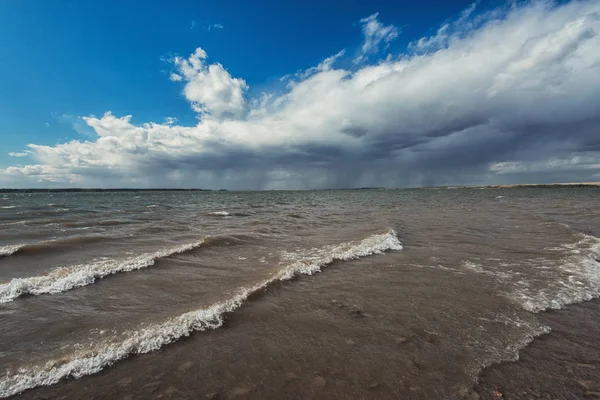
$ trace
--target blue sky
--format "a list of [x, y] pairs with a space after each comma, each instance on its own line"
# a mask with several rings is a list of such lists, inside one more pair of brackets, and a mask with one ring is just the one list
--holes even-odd
[[[532, 32], [514, 38], [516, 47], [527, 50], [527, 41], [546, 35], [556, 34], [570, 22], [593, 15], [599, 2], [521, 3], [512, 6], [500, 1], [438, 1], [404, 2], [374, 1], [320, 2], [238, 1], [229, 3], [182, 1], [165, 2], [107, 1], [100, 3], [62, 0], [0, 1], [0, 160], [4, 186], [146, 186], [215, 185], [221, 180], [231, 183], [218, 186], [242, 187], [239, 179], [221, 172], [238, 168], [231, 161], [243, 156], [249, 161], [238, 167], [244, 170], [257, 169], [253, 178], [240, 178], [252, 188], [287, 187], [282, 181], [297, 182], [289, 187], [349, 186], [365, 183], [412, 186], [431, 183], [446, 183], [447, 179], [422, 178], [435, 172], [426, 171], [396, 179], [367, 172], [360, 182], [349, 182], [344, 170], [324, 181], [312, 178], [320, 166], [338, 156], [337, 165], [353, 165], [358, 158], [362, 162], [396, 159], [400, 156], [373, 152], [372, 145], [384, 137], [404, 137], [408, 134], [391, 132], [385, 120], [380, 128], [339, 115], [339, 121], [322, 120], [321, 129], [315, 121], [316, 137], [329, 137], [332, 143], [301, 142], [292, 155], [280, 144], [236, 141], [247, 128], [233, 124], [237, 121], [253, 122], [262, 93], [288, 100], [319, 75], [342, 71], [352, 75], [383, 64], [400, 66], [407, 58], [432, 57], [484, 36], [497, 23], [515, 23]], [[157, 157], [154, 147], [135, 148], [149, 157], [135, 165], [120, 162], [78, 164], [84, 156], [59, 145], [73, 140], [95, 142], [99, 136], [97, 126], [80, 117], [96, 116], [99, 121], [108, 110], [117, 119], [131, 115], [130, 123], [138, 127], [150, 122], [161, 124], [168, 117], [176, 118], [176, 127], [208, 127], [212, 120], [220, 119], [217, 131], [224, 127], [239, 130], [215, 135], [230, 150], [206, 153], [207, 144], [199, 139], [197, 153], [178, 160], [179, 148], [174, 144]], [[558, 159], [558, 163], [583, 154], [550, 152], [540, 155], [522, 153], [530, 139], [525, 138], [506, 155], [462, 167], [459, 182], [495, 182], [492, 165], [507, 165], [525, 172], [529, 167], [513, 164]], [[204, 88], [211, 86], [198, 72], [184, 77], [182, 63], [198, 48], [203, 49], [203, 69], [218, 63], [228, 78], [239, 79], [239, 96], [235, 116]], [[329, 136], [330, 124], [366, 126], [373, 135], [361, 150]], [[590, 16], [580, 41], [593, 49], [597, 21]], [[369, 40], [365, 30], [368, 17], [373, 16], [376, 45], [357, 61]], [[61, 173], [40, 174], [14, 170], [25, 165], [46, 166]], [[346, 52], [335, 60], [335, 66], [301, 74], [342, 50]], [[277, 102], [267, 107], [262, 122], [283, 116]], [[470, 154], [452, 153], [436, 162], [452, 166]], [[146, 179], [151, 163], [162, 172], [158, 181]], [[287, 164], [280, 160], [310, 152], [310, 157]], [[436, 38], [426, 49], [414, 46], [422, 38]], [[447, 116], [449, 126], [438, 128], [451, 133], [458, 122]], [[444, 143], [430, 143], [427, 150], [439, 154]], [[507, 71], [496, 70], [488, 78], [490, 85]], [[489, 119], [493, 116], [465, 115], [458, 120]], [[398, 166], [424, 149], [412, 148]], [[400, 108], [408, 99], [390, 98], [386, 105], [397, 101]], [[584, 157], [594, 166], [596, 154], [584, 153]], [[577, 125], [583, 116], [560, 122]], [[291, 75], [297, 89], [281, 78]], [[450, 37], [439, 28], [449, 22]], [[26, 157], [13, 157], [8, 154], [29, 151]], [[449, 78], [444, 83], [432, 78], [431, 85], [444, 86]], [[415, 137], [432, 137], [431, 132], [420, 132]], [[174, 72], [183, 78], [179, 81], [169, 79]], [[592, 180], [598, 171], [580, 177]], [[209, 159], [220, 171], [206, 167]], [[583, 143], [589, 147], [589, 138], [582, 133]], [[310, 110], [304, 109], [303, 118], [310, 119]], [[48, 147], [41, 149], [28, 148], [29, 144]], [[109, 174], [98, 180], [99, 173], [110, 170]], [[563, 179], [560, 174], [542, 180]], [[546, 73], [556, 66], [544, 64]], [[301, 132], [292, 134], [294, 139], [305, 135]], [[326, 150], [328, 155], [312, 164]], [[487, 165], [486, 175], [481, 172], [482, 165]], [[577, 51], [590, 53], [581, 45]], [[167, 133], [170, 139], [181, 133]], [[538, 115], [532, 108], [527, 116]], [[597, 116], [584, 115], [587, 121]], [[337, 78], [339, 84], [349, 77]]]
[[[71, 0], [43, 0], [25, 1], [10, 0], [0, 2], [0, 52], [3, 56], [0, 65], [1, 86], [0, 106], [4, 111], [0, 117], [0, 133], [9, 151], [19, 151], [29, 142], [51, 144], [78, 136], [64, 119], [52, 117], [65, 115], [78, 116], [94, 114], [99, 115], [110, 109], [116, 114], [133, 114], [138, 121], [158, 120], [170, 116], [189, 123], [195, 122], [195, 115], [183, 97], [178, 95], [182, 88], [170, 82], [165, 72], [170, 67], [160, 59], [172, 54], [186, 55], [200, 45], [235, 76], [243, 76], [253, 92], [278, 84], [280, 76], [317, 64], [325, 56], [346, 48], [358, 48], [362, 40], [360, 27], [356, 25], [361, 18], [379, 11], [383, 21], [401, 26], [403, 33], [393, 48], [402, 48], [411, 40], [432, 32], [444, 19], [452, 17], [469, 5], [470, 1], [425, 1], [421, 2], [349, 1], [342, 8], [339, 1], [290, 2], [272, 1], [235, 1], [226, 3], [194, 1], [106, 1], [101, 3]], [[13, 161], [3, 152], [0, 156], [0, 166], [6, 166]]]

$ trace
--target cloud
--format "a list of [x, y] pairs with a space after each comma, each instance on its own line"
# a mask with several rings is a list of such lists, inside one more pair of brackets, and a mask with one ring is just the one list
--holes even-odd
[[225, 27], [221, 24], [217, 23], [215, 24], [211, 24], [207, 26], [207, 30], [209, 31], [213, 29], [222, 29]]
[[[69, 114], [64, 114], [60, 115], [55, 113], [51, 113], [52, 118], [59, 123], [64, 124], [70, 125], [73, 130], [80, 135], [85, 136], [92, 137], [96, 136], [94, 130], [90, 128], [83, 117], [74, 116]], [[49, 124], [46, 125], [49, 126]]]
[[370, 54], [377, 53], [380, 49], [381, 44], [388, 45], [393, 40], [397, 38], [401, 30], [393, 25], [384, 25], [377, 20], [379, 13], [375, 13], [365, 18], [364, 18], [359, 21], [362, 26], [362, 30], [364, 37], [364, 42], [362, 46], [360, 54], [354, 59], [355, 63], [358, 63], [362, 61]]
[[304, 70], [297, 71], [295, 74], [287, 74], [280, 78], [280, 81], [283, 82], [288, 81], [292, 83], [299, 81], [302, 81], [313, 75], [317, 73], [331, 70], [334, 64], [346, 54], [346, 50], [344, 49], [333, 55], [326, 58], [316, 66], [310, 67]]
[[196, 24], [196, 22], [194, 19], [191, 23], [190, 28], [190, 30], [193, 30]]
[[8, 155], [12, 157], [24, 157], [29, 155], [31, 153], [28, 151], [24, 151], [26, 152], [9, 152]]
[[[417, 41], [404, 52], [371, 64], [351, 64], [350, 68], [337, 67], [338, 54], [326, 59], [314, 67], [291, 75], [282, 88], [246, 99], [247, 84], [242, 78], [234, 78], [220, 63], [207, 64], [208, 54], [200, 47], [189, 58], [175, 57], [172, 63], [184, 86], [183, 94], [200, 117], [194, 126], [177, 125], [175, 120], [134, 124], [129, 116], [116, 116], [109, 112], [100, 117], [81, 118], [95, 134], [93, 140], [75, 140], [54, 146], [28, 145], [36, 165], [14, 166], [0, 171], [1, 180], [27, 185], [27, 181], [50, 186], [208, 187], [238, 189], [440, 185], [598, 180], [600, 173], [600, 108], [600, 2], [589, 0], [561, 4], [534, 2], [478, 13], [473, 6], [433, 36]], [[387, 43], [381, 38], [376, 47]]]
[[180, 74], [171, 74], [171, 80], [178, 81], [183, 80], [187, 82], [184, 89], [184, 95], [191, 103], [193, 109], [201, 114], [219, 119], [236, 118], [244, 114], [246, 106], [243, 93], [248, 87], [244, 79], [233, 78], [220, 63], [206, 64], [207, 54], [202, 48], [197, 48], [195, 52], [186, 59], [181, 57], [174, 57], [173, 64]]

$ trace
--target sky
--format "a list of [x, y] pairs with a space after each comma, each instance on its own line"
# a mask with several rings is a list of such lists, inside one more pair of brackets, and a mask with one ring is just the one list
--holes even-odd
[[129, 0], [90, 2], [71, 0], [0, 0], [0, 187], [21, 188], [91, 187], [112, 188], [304, 189], [368, 187], [400, 187], [600, 181], [600, 0], [561, 1], [423, 0], [418, 2], [362, 1], [277, 1], [273, 0], [217, 2], [180, 0], [142, 2]]

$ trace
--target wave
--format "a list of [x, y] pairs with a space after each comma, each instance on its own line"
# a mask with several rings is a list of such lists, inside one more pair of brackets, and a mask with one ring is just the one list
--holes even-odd
[[[532, 290], [527, 282], [519, 281], [522, 287], [510, 296], [517, 300], [524, 309], [533, 313], [537, 313], [552, 309], [560, 309], [570, 304], [580, 303], [600, 297], [600, 239], [591, 235], [577, 232], [581, 239], [575, 244], [566, 244], [560, 247], [546, 249], [553, 251], [567, 250], [571, 254], [559, 268], [568, 274], [567, 279], [560, 279], [555, 282], [556, 286], [539, 290]], [[539, 337], [551, 332], [551, 327], [540, 325], [511, 346], [509, 350], [515, 355], [509, 359], [501, 358], [483, 364], [478, 375], [485, 369], [493, 365], [506, 361], [519, 361], [519, 352]], [[523, 325], [521, 321], [517, 321], [519, 327]], [[567, 224], [560, 224], [565, 227], [571, 229]]]
[[0, 257], [12, 255], [37, 255], [59, 251], [63, 251], [67, 248], [80, 245], [90, 244], [112, 240], [115, 239], [101, 236], [73, 236], [71, 237], [67, 237], [63, 239], [49, 240], [36, 243], [22, 244], [10, 246], [5, 246], [13, 251], [4, 253], [1, 251], [4, 247], [0, 248]]
[[17, 252], [24, 246], [26, 245], [22, 244], [18, 244], [16, 245], [12, 245], [0, 246], [0, 257], [4, 257], [9, 256], [16, 253]]
[[513, 278], [513, 274], [512, 271], [494, 271], [486, 269], [480, 264], [470, 261], [465, 261], [462, 263], [462, 267], [470, 270], [479, 274], [486, 275], [498, 280], [501, 281], [507, 280]]
[[215, 303], [208, 307], [188, 312], [157, 324], [150, 325], [134, 331], [127, 332], [121, 342], [107, 344], [100, 348], [91, 349], [54, 361], [48, 362], [42, 366], [20, 368], [15, 374], [7, 373], [0, 381], [0, 397], [8, 397], [38, 386], [50, 385], [69, 377], [78, 378], [96, 373], [120, 360], [135, 354], [142, 354], [157, 350], [183, 337], [187, 337], [195, 331], [203, 331], [220, 328], [223, 324], [225, 316], [241, 306], [249, 297], [276, 282], [290, 279], [296, 275], [305, 274], [311, 275], [335, 261], [343, 261], [381, 253], [390, 250], [402, 250], [402, 245], [392, 229], [385, 233], [370, 236], [359, 242], [352, 242], [304, 252], [286, 253], [286, 259], [290, 261], [270, 277], [253, 286], [240, 288], [236, 295], [228, 299]]
[[3, 226], [22, 225], [26, 225], [28, 221], [26, 220], [20, 220], [22, 221], [17, 221], [2, 223]]
[[600, 297], [600, 239], [591, 235], [580, 233], [581, 239], [574, 245], [564, 245], [565, 249], [569, 251], [570, 255], [563, 259], [558, 266], [561, 276], [553, 282], [552, 286], [543, 289], [531, 288], [527, 281], [520, 281], [513, 297], [519, 301], [525, 309], [535, 313], [551, 309], [560, 309], [567, 305], [579, 303]]
[[215, 247], [247, 244], [257, 242], [259, 239], [257, 233], [251, 234], [243, 234], [238, 234], [208, 236], [204, 238], [204, 246], [209, 247]]
[[[600, 297], [600, 238], [580, 232], [576, 232], [580, 239], [575, 243], [570, 243], [557, 247], [545, 248], [546, 251], [565, 253], [566, 255], [558, 260], [549, 260], [544, 258], [532, 259], [527, 262], [528, 271], [526, 275], [510, 270], [486, 269], [483, 265], [467, 261], [462, 264], [463, 268], [468, 269], [476, 273], [488, 276], [500, 282], [506, 287], [505, 292], [507, 297], [529, 312], [538, 313], [546, 310], [563, 308], [568, 305], [584, 302]], [[500, 264], [508, 268], [511, 264]]]
[[21, 211], [16, 213], [17, 215], [30, 216], [49, 216], [63, 213], [64, 212], [70, 211], [70, 209], [68, 208], [60, 208], [56, 207], [58, 208], [42, 209], [30, 209], [27, 211]]
[[13, 209], [18, 207], [14, 205], [9, 205], [11, 206], [0, 206], [1, 209]]
[[395, 231], [390, 229], [387, 233], [369, 236], [358, 243], [352, 242], [335, 245], [325, 246], [317, 250], [313, 249], [301, 252], [284, 252], [283, 255], [286, 265], [284, 269], [280, 271], [282, 280], [290, 279], [297, 274], [311, 275], [321, 270], [321, 267], [325, 266], [335, 261], [346, 261], [374, 254], [381, 254], [388, 250], [402, 250], [403, 246], [397, 237]]
[[132, 220], [125, 219], [121, 220], [111, 219], [106, 220], [99, 220], [101, 221], [93, 220], [89, 221], [73, 220], [69, 220], [66, 222], [62, 222], [61, 225], [68, 228], [74, 228], [91, 225], [96, 226], [114, 226], [132, 224]]
[[25, 295], [38, 295], [62, 292], [94, 283], [98, 279], [120, 272], [127, 272], [152, 266], [158, 259], [185, 252], [201, 246], [203, 241], [193, 242], [168, 249], [144, 254], [124, 260], [99, 260], [89, 264], [84, 264], [66, 267], [61, 267], [54, 269], [45, 275], [23, 278], [15, 278], [5, 284], [0, 285], [0, 303], [6, 303]]
[[478, 364], [473, 369], [470, 375], [473, 377], [475, 384], [479, 383], [482, 372], [489, 367], [505, 362], [517, 362], [520, 358], [520, 352], [538, 338], [544, 335], [550, 334], [552, 330], [549, 326], [541, 324], [538, 320], [530, 321], [524, 320], [516, 316], [511, 317], [503, 316], [496, 320], [498, 321], [523, 331], [519, 337], [512, 340], [512, 342], [502, 347], [498, 347], [496, 351], [485, 358]]
[[246, 212], [230, 212], [222, 210], [220, 211], [216, 211], [208, 212], [207, 215], [216, 216], [233, 216], [242, 217], [254, 215], [252, 213]]
[[[0, 258], [15, 255], [37, 255], [67, 250], [72, 247], [120, 240], [118, 237], [111, 237], [99, 235], [90, 235], [86, 236], [73, 236], [60, 239], [50, 240], [34, 243], [19, 244], [0, 247]], [[207, 247], [249, 243], [256, 240], [256, 236], [247, 234], [236, 234], [232, 235], [222, 235], [206, 236], [203, 240], [203, 245]], [[143, 232], [164, 232], [166, 228], [156, 227], [151, 227], [140, 230]], [[90, 229], [91, 227], [84, 226], [78, 229]]]
[[212, 211], [214, 212], [209, 212], [208, 215], [219, 216], [230, 216], [230, 213], [226, 211]]

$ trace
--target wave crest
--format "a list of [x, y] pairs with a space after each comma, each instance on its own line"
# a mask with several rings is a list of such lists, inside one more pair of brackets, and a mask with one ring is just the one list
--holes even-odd
[[[62, 239], [50, 240], [35, 243], [31, 243], [0, 247], [0, 257], [12, 255], [32, 255], [62, 251], [70, 247], [107, 241], [111, 240], [111, 238], [104, 237], [96, 235], [98, 236], [75, 236], [67, 237]], [[11, 249], [3, 253], [2, 249]]]
[[209, 212], [208, 215], [217, 216], [230, 216], [230, 213], [226, 211], [212, 211], [214, 212]]
[[144, 254], [124, 260], [101, 260], [87, 264], [56, 268], [45, 275], [23, 278], [14, 278], [9, 282], [0, 286], [0, 303], [5, 303], [25, 295], [38, 295], [62, 292], [94, 283], [98, 279], [120, 272], [126, 272], [152, 266], [158, 259], [191, 250], [202, 245], [203, 241], [193, 242], [157, 252]]
[[0, 257], [4, 257], [9, 256], [16, 253], [17, 252], [26, 245], [22, 244], [18, 244], [16, 245], [12, 245], [0, 246]]

